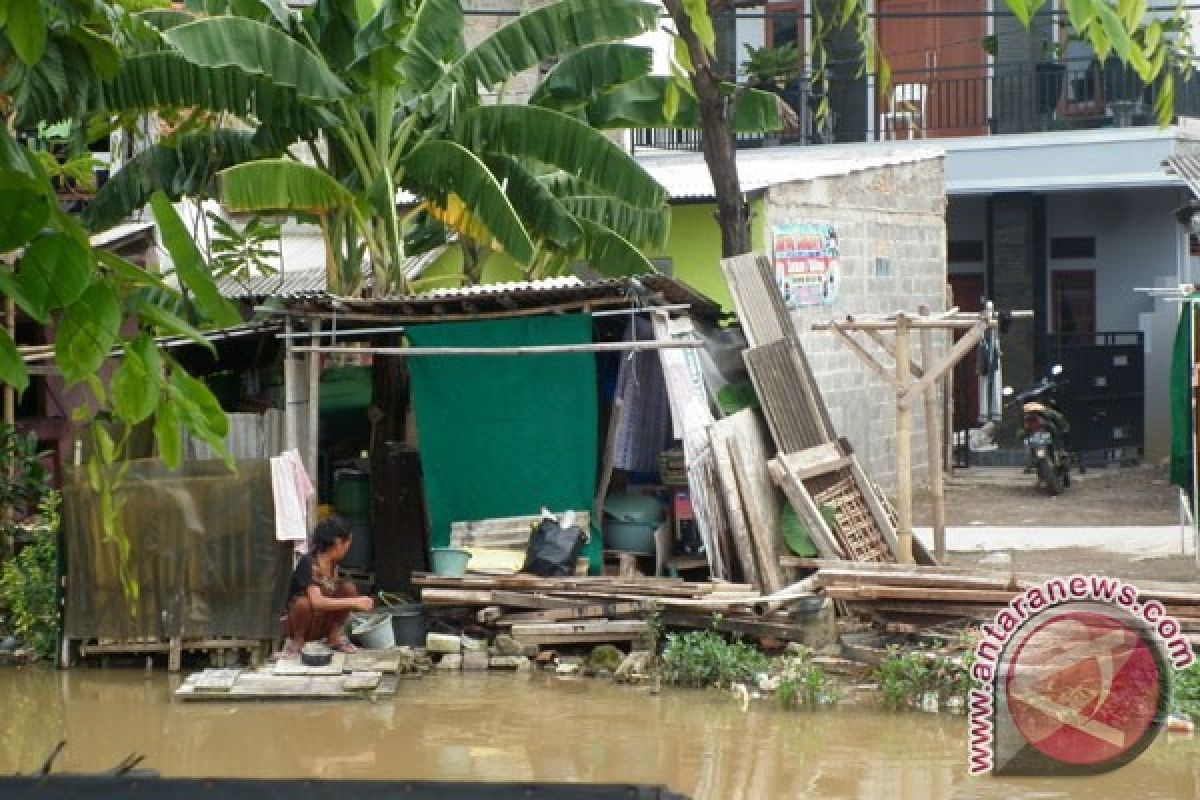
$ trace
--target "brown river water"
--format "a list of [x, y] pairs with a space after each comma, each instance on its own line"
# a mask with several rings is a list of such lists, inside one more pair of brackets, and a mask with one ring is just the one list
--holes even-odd
[[763, 700], [744, 713], [726, 692], [670, 690], [657, 694], [589, 679], [561, 679], [551, 675], [439, 675], [403, 682], [395, 699], [382, 703], [182, 704], [169, 699], [176, 679], [129, 670], [0, 670], [0, 774], [34, 770], [60, 738], [68, 742], [55, 767], [61, 771], [97, 771], [110, 768], [133, 752], [146, 755], [143, 766], [169, 776], [647, 783], [664, 785], [695, 798], [882, 798], [889, 800], [936, 798], [1200, 798], [1200, 738], [1163, 737], [1136, 761], [1110, 775], [1088, 778], [1004, 780], [966, 775], [964, 717], [845, 708], [815, 712], [784, 712]]

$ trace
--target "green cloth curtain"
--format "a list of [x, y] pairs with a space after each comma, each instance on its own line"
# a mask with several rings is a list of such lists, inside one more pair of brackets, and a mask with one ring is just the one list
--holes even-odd
[[1185, 299], [1175, 337], [1170, 372], [1170, 403], [1172, 430], [1171, 443], [1170, 482], [1181, 487], [1191, 496], [1193, 460], [1192, 435], [1193, 424], [1191, 391], [1192, 377], [1192, 348], [1191, 335], [1194, 310], [1193, 301]]
[[[595, 355], [580, 354], [419, 357], [408, 361], [433, 546], [446, 546], [453, 521], [537, 514], [543, 505], [555, 511], [591, 509], [596, 480], [598, 409]], [[592, 321], [587, 315], [563, 315], [408, 327], [407, 334], [413, 346], [513, 346], [591, 343]], [[602, 565], [602, 545], [594, 523], [591, 540], [584, 551], [596, 571]]]

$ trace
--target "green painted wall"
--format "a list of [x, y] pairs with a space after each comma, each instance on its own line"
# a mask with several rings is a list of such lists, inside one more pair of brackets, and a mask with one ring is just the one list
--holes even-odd
[[[734, 312], [734, 305], [720, 268], [721, 243], [715, 203], [673, 204], [670, 233], [666, 246], [661, 252], [652, 253], [650, 257], [659, 258], [666, 257], [672, 259], [672, 275], [719, 303], [725, 311]], [[763, 199], [751, 200], [752, 219], [751, 230], [751, 244], [755, 251], [765, 250], [765, 212]]]
[[[450, 246], [443, 255], [432, 264], [428, 266], [414, 288], [417, 293], [442, 288], [460, 287], [463, 265], [462, 250], [457, 246]], [[492, 253], [485, 262], [483, 275], [484, 283], [498, 283], [524, 280], [524, 276], [518, 264], [505, 253]]]
[[[670, 233], [665, 247], [660, 251], [648, 253], [650, 258], [671, 258], [673, 276], [709, 297], [731, 313], [735, 309], [719, 266], [721, 247], [719, 229], [715, 218], [716, 206], [712, 203], [672, 205]], [[458, 285], [462, 269], [462, 254], [460, 248], [451, 246], [446, 253], [427, 269], [416, 287], [417, 292]], [[505, 254], [497, 253], [489, 257], [484, 267], [484, 283], [491, 283], [523, 280], [520, 267]], [[766, 252], [765, 202], [762, 198], [751, 201], [751, 244], [755, 251]]]

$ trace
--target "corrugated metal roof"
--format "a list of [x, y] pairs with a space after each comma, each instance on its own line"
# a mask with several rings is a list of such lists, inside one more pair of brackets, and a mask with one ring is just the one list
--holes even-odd
[[[324, 240], [317, 240], [319, 247], [307, 242], [289, 245], [289, 237], [284, 237], [284, 268], [275, 274], [254, 276], [244, 280], [231, 278], [222, 281], [219, 288], [224, 297], [246, 300], [265, 297], [298, 298], [324, 296], [327, 292], [326, 271], [324, 265]], [[404, 270], [406, 276], [410, 279], [418, 275], [444, 253], [445, 248], [441, 247], [406, 260]], [[305, 252], [315, 252], [318, 248], [320, 256], [319, 267], [312, 267], [313, 258], [304, 256]], [[371, 280], [369, 272], [364, 281], [366, 289], [371, 287]], [[295, 237], [308, 240], [312, 237]]]
[[596, 286], [611, 285], [613, 281], [595, 281], [586, 283], [574, 275], [549, 278], [532, 281], [519, 281], [437, 289], [421, 293], [416, 297], [435, 299], [509, 294], [516, 293], [531, 293]]
[[1187, 185], [1195, 197], [1200, 198], [1200, 156], [1194, 155], [1171, 155], [1164, 161], [1164, 165], [1167, 169], [1168, 174], [1177, 174]]
[[[738, 152], [739, 178], [743, 193], [757, 193], [775, 185], [849, 175], [861, 171], [917, 162], [943, 157], [942, 151], [930, 148], [907, 148], [886, 152], [855, 152], [851, 151], [821, 152], [819, 148], [781, 148]], [[697, 200], [714, 199], [715, 193], [708, 168], [699, 153], [682, 156], [646, 157], [641, 164], [664, 188], [672, 200]]]

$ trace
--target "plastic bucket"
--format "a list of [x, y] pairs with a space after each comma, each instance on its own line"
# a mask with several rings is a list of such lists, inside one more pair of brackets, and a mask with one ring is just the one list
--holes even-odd
[[415, 647], [425, 647], [427, 627], [424, 611], [422, 604], [407, 603], [397, 596], [382, 591], [379, 596], [383, 604], [376, 609], [380, 612], [388, 614], [391, 618], [394, 637], [396, 645]]
[[390, 649], [396, 646], [391, 614], [377, 614], [358, 618], [354, 623], [351, 629], [351, 633], [366, 649]]
[[456, 548], [432, 548], [432, 564], [435, 574], [445, 577], [461, 577], [465, 574], [470, 555], [468, 551]]

